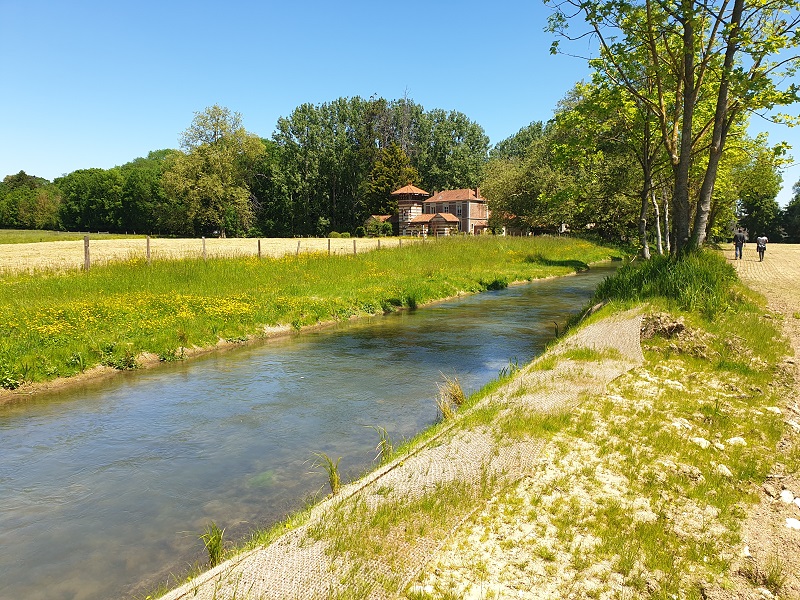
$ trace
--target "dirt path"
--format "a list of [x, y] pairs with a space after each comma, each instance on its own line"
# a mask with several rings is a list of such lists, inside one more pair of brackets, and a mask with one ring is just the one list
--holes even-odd
[[[795, 385], [794, 398], [788, 397], [783, 405], [788, 418], [797, 422], [800, 418], [795, 412], [800, 404], [800, 245], [769, 244], [763, 263], [759, 261], [753, 243], [745, 246], [743, 260], [734, 260], [733, 247], [723, 249], [725, 255], [734, 265], [742, 281], [749, 287], [762, 293], [767, 299], [769, 308], [783, 316], [783, 328], [794, 349], [795, 359], [789, 361], [788, 366], [795, 369]], [[800, 598], [800, 544], [796, 531], [787, 528], [785, 524], [788, 517], [796, 516], [791, 509], [792, 505], [779, 500], [782, 489], [790, 489], [797, 495], [800, 488], [800, 479], [796, 474], [788, 476], [780, 472], [781, 466], [779, 460], [775, 467], [775, 475], [769, 478], [760, 493], [760, 502], [753, 507], [743, 528], [743, 536], [746, 549], [743, 554], [753, 556], [743, 560], [741, 565], [746, 565], [748, 560], [752, 560], [757, 564], [765, 564], [773, 557], [777, 557], [787, 573], [791, 574], [781, 597]], [[718, 600], [749, 598], [763, 598], [746, 585], [739, 585], [736, 590], [719, 591], [711, 597]]]

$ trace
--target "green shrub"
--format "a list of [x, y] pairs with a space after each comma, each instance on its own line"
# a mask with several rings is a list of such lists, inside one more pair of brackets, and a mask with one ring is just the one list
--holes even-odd
[[623, 266], [614, 276], [607, 279], [597, 288], [594, 301], [616, 300], [637, 302], [653, 298], [664, 298], [675, 303], [681, 310], [698, 311], [706, 317], [711, 318], [729, 309], [734, 301], [732, 286], [737, 278], [735, 270], [720, 254], [709, 251], [697, 251], [677, 257], [657, 256], [648, 261], [642, 261]]

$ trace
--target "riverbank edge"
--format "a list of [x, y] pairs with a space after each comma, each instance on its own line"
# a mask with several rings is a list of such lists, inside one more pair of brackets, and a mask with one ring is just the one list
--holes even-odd
[[[98, 365], [70, 377], [60, 377], [46, 382], [27, 382], [15, 389], [0, 388], [0, 406], [15, 403], [22, 403], [48, 394], [71, 390], [84, 386], [98, 384], [133, 370], [158, 368], [169, 364], [150, 352], [135, 356], [136, 369], [121, 370], [110, 366]], [[273, 327], [264, 327], [261, 333], [248, 335], [246, 339], [233, 341], [220, 338], [216, 344], [208, 346], [196, 346], [182, 349], [182, 357], [178, 360], [185, 361], [215, 353], [221, 353], [244, 347], [251, 347], [292, 336], [325, 329], [344, 323], [340, 320], [328, 319], [314, 324], [303, 326], [298, 329], [287, 324]], [[459, 291], [458, 293], [418, 305], [413, 310], [432, 306], [458, 298], [484, 292]], [[563, 277], [574, 276], [586, 270], [558, 275], [550, 275], [533, 279], [510, 282], [509, 286], [523, 285]], [[349, 317], [348, 322], [384, 316], [397, 312], [412, 310], [411, 306], [401, 306], [392, 311], [372, 314], [360, 314]], [[589, 263], [589, 268], [614, 262], [614, 257], [607, 260]]]
[[[277, 530], [269, 540], [261, 543], [255, 549], [242, 547], [232, 552], [240, 552], [231, 557], [227, 562], [212, 569], [191, 576], [178, 588], [174, 589], [162, 596], [162, 600], [178, 598], [182, 597], [178, 590], [192, 589], [196, 592], [203, 584], [211, 581], [233, 565], [243, 562], [260, 548], [264, 548], [274, 543], [286, 532], [305, 523], [310, 517], [312, 510], [319, 508], [319, 504], [295, 515], [279, 525], [283, 531]], [[748, 537], [746, 532], [743, 547], [731, 548], [734, 553], [742, 552], [740, 560], [734, 560], [734, 567], [725, 581], [716, 582], [720, 585], [710, 588], [706, 587], [702, 590], [709, 593], [708, 597], [722, 599], [751, 597], [737, 594], [731, 590], [735, 589], [739, 592], [743, 592], [745, 588], [755, 590], [755, 585], [752, 589], [754, 575], [752, 571], [747, 571], [747, 565], [754, 564], [756, 559], [750, 557], [749, 553], [752, 549], [754, 557], [758, 552], [759, 567], [764, 559], [768, 548], [757, 548], [755, 540], [751, 540], [749, 551], [747, 546]], [[613, 312], [604, 311], [588, 320], [577, 327], [573, 327], [570, 331], [570, 335], [560, 338], [558, 344], [549, 346], [543, 354], [533, 360], [530, 364], [537, 362], [551, 360], [550, 356], [560, 344], [562, 339], [567, 339], [583, 327], [598, 320], [606, 320], [614, 316]], [[441, 430], [437, 430], [434, 426], [413, 440], [414, 444], [409, 452], [416, 452], [421, 447], [429, 444], [441, 434]], [[353, 484], [362, 487], [379, 476], [392, 465], [404, 459], [399, 458], [394, 460], [386, 467], [379, 467]], [[429, 586], [420, 583], [415, 585], [415, 593], [420, 595], [413, 595], [414, 598], [437, 598], [441, 596], [428, 596]], [[775, 506], [776, 498], [770, 498], [769, 485], [765, 485], [766, 497], [764, 491], [760, 494], [762, 505], [766, 502]], [[780, 451], [776, 449], [772, 459], [776, 465], [781, 465], [780, 461], [785, 458], [786, 447]], [[639, 310], [645, 313], [652, 312], [653, 308], [649, 303], [643, 302], [636, 305], [632, 310]], [[440, 569], [445, 570], [438, 562], [438, 556], [430, 556], [430, 563], [438, 575], [440, 575]], [[780, 398], [779, 406], [790, 408], [791, 397], [788, 393]], [[646, 583], [647, 590], [654, 593], [658, 588], [658, 581], [649, 579]], [[490, 564], [490, 570], [497, 558], [496, 554], [487, 553], [482, 558]], [[790, 353], [784, 361], [783, 368], [797, 371], [793, 367], [795, 363], [794, 359], [789, 359]], [[502, 502], [495, 503], [497, 499], [493, 498], [490, 504], [494, 502], [494, 512], [502, 512]], [[748, 510], [750, 515], [754, 513], [758, 500], [750, 501]], [[799, 378], [795, 374], [794, 383], [794, 394], [800, 393], [798, 388]], [[768, 320], [773, 318], [776, 313], [765, 312], [762, 318]], [[485, 590], [484, 583], [488, 586], [488, 580], [481, 583], [481, 589]], [[747, 529], [752, 534], [754, 527], [752, 523]], [[757, 523], [754, 528], [763, 528], [763, 523]], [[497, 393], [499, 386], [495, 383], [493, 393]], [[760, 599], [773, 596], [765, 596], [763, 592], [756, 592], [761, 594]], [[793, 410], [797, 411], [797, 402], [795, 402]], [[772, 530], [781, 520], [777, 519]], [[753, 490], [757, 494], [758, 483]], [[769, 475], [769, 477], [782, 477], [777, 475]], [[682, 317], [677, 317], [678, 322], [682, 321]], [[795, 565], [790, 562], [787, 564], [791, 567]], [[529, 598], [528, 594], [520, 597]], [[482, 389], [478, 394], [485, 393]], [[767, 590], [762, 585], [761, 590]], [[774, 520], [774, 515], [769, 516]], [[784, 318], [790, 315], [784, 314]], [[787, 433], [791, 434], [790, 428]], [[558, 470], [557, 464], [554, 468]], [[753, 561], [752, 564], [746, 561]], [[488, 384], [487, 388], [493, 384]]]

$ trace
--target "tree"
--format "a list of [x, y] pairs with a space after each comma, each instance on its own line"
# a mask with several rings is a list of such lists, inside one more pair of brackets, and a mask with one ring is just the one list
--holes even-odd
[[541, 138], [545, 133], [545, 124], [541, 121], [535, 121], [522, 128], [515, 134], [497, 143], [489, 152], [489, 158], [522, 158], [530, 145], [535, 141]]
[[487, 198], [493, 217], [493, 226], [498, 227], [497, 221], [525, 230], [544, 231], [557, 231], [562, 223], [572, 221], [574, 215], [576, 195], [576, 179], [572, 173], [562, 168], [563, 164], [556, 154], [559, 148], [554, 139], [552, 132], [548, 135], [534, 140], [528, 144], [522, 157], [513, 156], [509, 158], [502, 157], [490, 159], [484, 170], [485, 174], [482, 184], [482, 193]]
[[158, 232], [180, 234], [182, 230], [171, 225], [170, 210], [174, 209], [168, 199], [162, 183], [162, 177], [170, 156], [177, 152], [174, 150], [159, 150], [150, 152], [146, 158], [138, 158], [119, 167], [124, 179], [122, 191], [121, 226], [125, 231], [136, 231], [149, 233]]
[[364, 199], [369, 214], [375, 215], [393, 214], [397, 209], [397, 201], [390, 195], [393, 191], [409, 184], [415, 185], [419, 184], [420, 176], [416, 169], [412, 166], [408, 157], [397, 142], [392, 142], [388, 147], [381, 150], [380, 154], [363, 186]]
[[786, 236], [786, 241], [792, 243], [800, 243], [800, 181], [794, 184], [793, 189], [794, 194], [792, 199], [781, 213], [781, 224]]
[[34, 229], [56, 229], [60, 226], [59, 215], [61, 200], [60, 191], [47, 180], [39, 177], [29, 175], [23, 171], [16, 174], [6, 176], [0, 184], [0, 227], [16, 227]]
[[739, 222], [750, 234], [751, 238], [757, 235], [766, 235], [776, 242], [778, 238], [777, 231], [780, 210], [776, 197], [779, 191], [782, 178], [768, 156], [759, 156], [748, 165], [741, 176], [743, 182], [739, 190]]
[[214, 105], [196, 114], [191, 125], [181, 136], [182, 151], [172, 156], [162, 178], [165, 191], [184, 206], [187, 218], [194, 226], [195, 233], [217, 233], [224, 238], [229, 233], [244, 235], [253, 223], [254, 214], [248, 182], [253, 178], [251, 170], [265, 149], [261, 139], [242, 128], [240, 115], [218, 105]]
[[62, 195], [61, 214], [61, 222], [67, 230], [100, 230], [116, 232], [120, 231], [121, 222], [123, 177], [119, 167], [107, 170], [94, 168], [78, 170], [56, 179], [54, 183], [60, 190]]
[[[409, 172], [402, 174], [403, 169], [412, 168], [418, 173], [421, 186], [428, 190], [478, 186], [487, 155], [488, 139], [481, 128], [461, 113], [438, 110], [427, 112], [407, 98], [391, 102], [375, 97], [366, 100], [355, 96], [317, 105], [302, 104], [290, 116], [279, 119], [273, 139], [280, 149], [278, 154], [285, 184], [290, 193], [292, 234], [315, 234], [319, 218], [327, 218], [335, 231], [354, 231], [374, 210], [390, 206], [378, 197], [379, 188], [388, 185], [388, 170], [400, 170], [400, 179], [408, 179]], [[408, 166], [402, 158], [401, 152], [408, 158]], [[399, 150], [389, 150], [395, 144]]]
[[[727, 139], [733, 128], [748, 112], [788, 105], [798, 101], [796, 85], [778, 86], [796, 72], [798, 57], [790, 54], [800, 42], [797, 34], [799, 0], [779, 0], [775, 2], [756, 2], [748, 0], [634, 0], [546, 0], [556, 8], [550, 22], [550, 30], [568, 37], [568, 23], [580, 14], [589, 28], [583, 34], [593, 35], [600, 44], [600, 57], [591, 64], [635, 97], [653, 114], [659, 125], [663, 144], [672, 166], [674, 234], [676, 251], [697, 247], [705, 241], [717, 175]], [[702, 182], [694, 200], [691, 193], [692, 170], [702, 164]], [[558, 41], [551, 50], [558, 51]]]

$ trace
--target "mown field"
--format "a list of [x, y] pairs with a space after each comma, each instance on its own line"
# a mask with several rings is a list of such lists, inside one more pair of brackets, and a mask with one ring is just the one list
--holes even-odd
[[[278, 257], [290, 254], [318, 252], [343, 255], [414, 243], [427, 243], [420, 240], [392, 238], [370, 238], [353, 239], [349, 238], [271, 238], [267, 239], [243, 238], [207, 238], [204, 243], [203, 239], [150, 238], [150, 256], [152, 261], [202, 258], [204, 249], [207, 258], [258, 256], [260, 242], [262, 257]], [[81, 269], [84, 264], [84, 234], [79, 233], [0, 230], [0, 272], [67, 270]], [[147, 236], [132, 236], [109, 234], [90, 234], [90, 263], [95, 266], [115, 262], [147, 258]]]
[[[295, 328], [416, 306], [442, 298], [504, 287], [511, 282], [567, 274], [620, 254], [616, 250], [581, 240], [561, 238], [508, 238], [488, 237], [431, 240], [378, 251], [327, 255], [327, 240], [323, 251], [307, 253], [289, 252], [278, 258], [249, 256], [194, 258], [146, 261], [142, 255], [94, 266], [86, 273], [79, 270], [7, 271], [0, 279], [0, 386], [10, 390], [27, 383], [73, 376], [100, 364], [120, 369], [135, 369], [146, 355], [162, 361], [179, 360], [198, 348], [209, 348], [222, 341], [237, 342], [270, 334], [277, 328]], [[55, 252], [50, 244], [37, 244], [40, 254]], [[296, 247], [297, 240], [280, 240]], [[352, 249], [352, 240], [333, 240], [349, 244]]]

